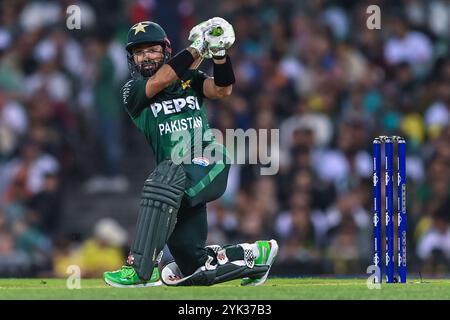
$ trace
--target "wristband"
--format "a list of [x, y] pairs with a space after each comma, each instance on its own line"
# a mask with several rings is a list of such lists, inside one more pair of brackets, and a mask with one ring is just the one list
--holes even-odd
[[235, 78], [233, 69], [230, 58], [227, 54], [226, 58], [226, 62], [222, 64], [219, 64], [213, 63], [213, 68], [214, 82], [216, 86], [222, 87], [226, 87], [235, 83]]
[[186, 49], [180, 52], [167, 62], [167, 64], [171, 66], [171, 67], [180, 79], [181, 79], [184, 74], [195, 60], [191, 53], [187, 50]]

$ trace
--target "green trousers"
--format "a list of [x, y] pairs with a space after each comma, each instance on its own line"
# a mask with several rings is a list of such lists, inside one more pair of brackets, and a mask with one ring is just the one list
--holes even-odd
[[205, 242], [207, 238], [208, 229], [206, 203], [217, 199], [225, 192], [230, 165], [221, 162], [205, 166], [193, 163], [183, 165], [186, 173], [187, 181], [187, 185], [181, 206], [179, 211], [175, 228], [167, 243], [169, 249], [181, 271], [186, 276], [191, 275], [196, 269], [205, 264], [208, 258], [205, 246]]

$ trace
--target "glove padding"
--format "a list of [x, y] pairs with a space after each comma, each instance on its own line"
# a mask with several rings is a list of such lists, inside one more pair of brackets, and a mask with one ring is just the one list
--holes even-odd
[[[232, 26], [224, 19], [219, 17], [215, 17], [197, 25], [191, 29], [188, 40], [194, 42], [194, 43], [200, 39], [204, 39], [204, 47], [206, 47], [206, 51], [204, 54], [202, 49], [197, 49], [198, 45], [195, 48], [203, 58], [222, 58], [226, 55], [226, 50], [232, 46], [235, 40], [235, 34]], [[201, 50], [203, 54], [200, 53]]]
[[211, 25], [211, 20], [213, 19], [209, 19], [209, 20], [201, 22], [201, 23], [197, 25], [192, 28], [189, 35], [188, 40], [192, 42], [199, 38], [204, 38], [204, 33], [208, 30], [209, 30], [212, 24]]
[[209, 52], [207, 45], [208, 45], [205, 40], [204, 34], [208, 31], [211, 25], [210, 19], [206, 21], [204, 21], [197, 25], [192, 28], [189, 35], [188, 40], [193, 42], [191, 46], [189, 47], [192, 47], [197, 50], [197, 51], [202, 58], [212, 58], [212, 56]]
[[197, 37], [189, 47], [194, 48], [202, 58], [208, 57], [206, 58], [211, 58], [206, 41], [201, 37], [198, 38]]
[[227, 50], [234, 44], [235, 40], [235, 35], [234, 30], [231, 24], [224, 19], [219, 17], [215, 17], [210, 20], [211, 26], [209, 27], [209, 31], [205, 33], [205, 40], [208, 45], [208, 52], [215, 58], [223, 58], [225, 55]]

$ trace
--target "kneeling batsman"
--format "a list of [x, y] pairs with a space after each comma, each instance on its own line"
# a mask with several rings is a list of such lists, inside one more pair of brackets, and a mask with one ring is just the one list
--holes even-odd
[[[275, 240], [224, 246], [212, 246], [206, 247], [206, 261], [191, 274], [183, 274], [175, 261], [169, 263], [161, 269], [161, 278], [157, 266], [161, 260], [162, 251], [174, 231], [182, 201], [186, 197], [187, 173], [182, 165], [175, 164], [172, 160], [164, 160], [157, 166], [144, 183], [134, 240], [127, 261], [127, 266], [116, 272], [108, 272], [104, 274], [105, 281], [115, 287], [143, 287], [161, 285], [160, 277], [164, 284], [172, 286], [198, 286], [211, 285], [222, 282], [237, 279], [242, 279], [241, 285], [259, 285], [265, 282], [278, 251], [278, 246]], [[233, 27], [224, 19], [215, 17], [196, 26], [190, 31], [189, 39], [192, 43], [191, 47], [197, 50], [202, 58], [222, 59], [226, 57], [226, 51], [233, 45], [235, 38]], [[220, 79], [215, 79], [219, 86], [221, 86]], [[225, 78], [235, 78], [231, 75]]]

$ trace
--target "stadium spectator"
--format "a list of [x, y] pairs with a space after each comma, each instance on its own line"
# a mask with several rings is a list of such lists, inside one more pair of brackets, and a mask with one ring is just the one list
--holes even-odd
[[53, 263], [56, 276], [66, 277], [67, 268], [72, 265], [79, 266], [82, 277], [101, 277], [104, 271], [108, 269], [118, 268], [122, 265], [123, 254], [126, 244], [128, 235], [126, 231], [112, 218], [105, 217], [96, 222], [92, 235], [79, 245], [72, 246], [66, 241], [61, 240], [54, 256]]

